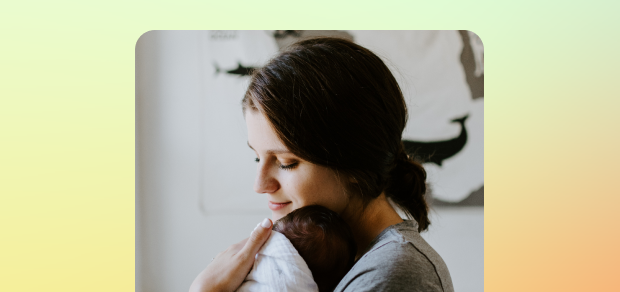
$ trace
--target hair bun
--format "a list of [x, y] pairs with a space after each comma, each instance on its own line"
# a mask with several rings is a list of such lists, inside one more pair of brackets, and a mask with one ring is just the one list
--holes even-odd
[[421, 164], [409, 158], [401, 144], [400, 150], [395, 158], [394, 166], [390, 172], [390, 176], [386, 192], [393, 201], [400, 206], [410, 219], [415, 219], [419, 226], [419, 231], [426, 230], [430, 224], [428, 217], [428, 206], [425, 199], [426, 187], [426, 172]]

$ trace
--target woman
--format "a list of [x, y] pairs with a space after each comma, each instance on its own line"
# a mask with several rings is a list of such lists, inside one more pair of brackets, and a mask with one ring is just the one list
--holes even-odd
[[[257, 154], [258, 172], [254, 187], [256, 192], [266, 196], [275, 221], [299, 207], [315, 204], [324, 206], [340, 214], [351, 227], [358, 247], [355, 265], [334, 291], [453, 291], [450, 275], [443, 260], [418, 234], [429, 226], [428, 208], [424, 198], [426, 173], [421, 165], [409, 159], [401, 142], [402, 134], [407, 121], [407, 109], [401, 90], [390, 71], [378, 57], [367, 49], [348, 41], [334, 38], [319, 38], [299, 42], [273, 59], [265, 66], [254, 73], [242, 104], [248, 130], [248, 144]], [[251, 237], [220, 253], [192, 284], [191, 291], [231, 291], [238, 287], [252, 267], [254, 256], [268, 237], [272, 222], [266, 218], [252, 233]], [[410, 220], [403, 221], [388, 200], [400, 207]]]

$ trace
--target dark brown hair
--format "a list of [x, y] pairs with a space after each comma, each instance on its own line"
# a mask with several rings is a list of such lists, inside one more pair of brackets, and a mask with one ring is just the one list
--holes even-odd
[[353, 266], [357, 249], [352, 232], [344, 220], [336, 213], [323, 206], [315, 205], [310, 205], [295, 210], [274, 223], [273, 229], [285, 235], [305, 261], [311, 271], [320, 292], [333, 290]]
[[406, 104], [399, 86], [389, 69], [380, 58], [367, 49], [347, 40], [335, 38], [317, 38], [300, 41], [275, 57], [253, 73], [248, 89], [242, 103], [244, 110], [257, 110], [264, 114], [285, 146], [299, 157], [312, 163], [326, 166], [349, 176], [353, 181], [348, 189], [358, 191], [365, 205], [384, 192], [410, 217], [418, 222], [420, 231], [427, 229], [430, 222], [428, 218], [428, 207], [424, 197], [426, 173], [422, 166], [408, 157], [402, 143], [402, 134], [408, 118]]

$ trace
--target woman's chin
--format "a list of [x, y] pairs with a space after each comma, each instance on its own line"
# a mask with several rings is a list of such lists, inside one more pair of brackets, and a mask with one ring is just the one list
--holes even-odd
[[287, 215], [285, 214], [287, 213], [282, 212], [282, 210], [278, 210], [280, 211], [273, 211], [272, 214], [272, 222], [274, 222], [274, 223], [278, 220]]
[[290, 204], [287, 206], [278, 210], [272, 210], [272, 221], [275, 222], [283, 217], [284, 217], [292, 211]]
[[292, 202], [280, 203], [275, 203], [270, 201], [269, 203], [268, 201], [268, 206], [272, 211], [272, 221], [274, 222], [285, 216], [293, 210], [291, 208]]

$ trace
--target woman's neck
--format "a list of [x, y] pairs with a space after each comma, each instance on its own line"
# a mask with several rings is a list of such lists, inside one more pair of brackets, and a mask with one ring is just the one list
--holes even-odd
[[360, 258], [366, 250], [371, 242], [384, 230], [388, 227], [395, 224], [401, 223], [403, 220], [389, 203], [384, 193], [372, 201], [364, 208], [362, 212], [355, 214], [361, 210], [360, 201], [349, 205], [350, 214], [343, 214], [343, 217], [351, 228], [356, 242], [357, 248], [356, 260]]

